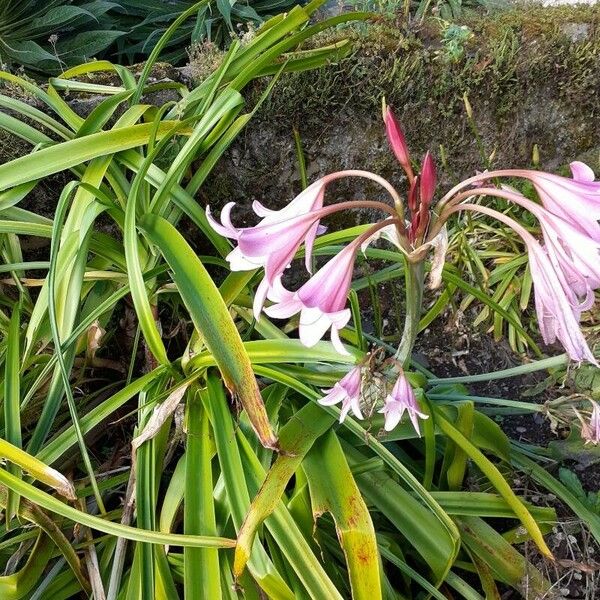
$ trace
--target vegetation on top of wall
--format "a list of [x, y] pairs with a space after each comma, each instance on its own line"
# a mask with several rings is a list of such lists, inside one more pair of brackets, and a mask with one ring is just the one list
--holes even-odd
[[[59, 73], [69, 67], [94, 58], [107, 58], [127, 64], [147, 59], [161, 37], [171, 23], [196, 4], [198, 0], [119, 0], [115, 1], [53, 0], [42, 2], [35, 0], [5, 0], [0, 8], [0, 63], [13, 69], [24, 67], [27, 71], [39, 74]], [[198, 6], [194, 14], [182, 23], [176, 35], [169, 39], [162, 53], [162, 58], [178, 65], [186, 60], [188, 47], [208, 39], [220, 46], [227, 46], [247, 30], [258, 26], [272, 16], [289, 10], [303, 1], [291, 0], [250, 0], [225, 2], [207, 0]]]
[[[343, 110], [364, 114], [378, 115], [382, 95], [406, 115], [403, 119], [416, 145], [429, 141], [433, 118], [437, 120], [435, 127], [450, 145], [463, 135], [464, 127], [457, 126], [456, 117], [464, 121], [463, 95], [467, 94], [473, 106], [490, 121], [494, 129], [513, 122], [515, 109], [526, 110], [529, 104], [539, 105], [540, 111], [558, 103], [567, 111], [574, 110], [587, 117], [577, 121], [579, 146], [576, 153], [594, 146], [600, 125], [597, 97], [599, 85], [597, 73], [600, 67], [600, 7], [566, 6], [553, 8], [533, 7], [518, 7], [486, 17], [471, 15], [458, 24], [468, 29], [472, 35], [464, 37], [461, 53], [456, 53], [456, 38], [448, 38], [449, 24], [439, 19], [429, 19], [416, 28], [407, 27], [402, 19], [383, 19], [374, 23], [327, 33], [325, 41], [332, 42], [342, 35], [352, 37], [355, 51], [335, 67], [307, 74], [289, 74], [278, 86], [278, 91], [262, 110], [283, 124], [290, 118], [305, 131], [322, 127], [323, 118]], [[547, 152], [552, 152], [550, 140], [539, 140]]]

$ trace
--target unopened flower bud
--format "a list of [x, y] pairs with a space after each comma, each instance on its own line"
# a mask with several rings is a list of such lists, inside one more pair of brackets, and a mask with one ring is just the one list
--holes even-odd
[[408, 206], [412, 216], [417, 210], [418, 208], [418, 193], [419, 189], [418, 186], [419, 180], [419, 176], [416, 176], [413, 180], [410, 186], [408, 194]]
[[389, 143], [398, 161], [404, 170], [410, 181], [414, 180], [414, 175], [410, 161], [409, 153], [404, 134], [390, 107], [386, 107], [384, 120], [385, 120], [386, 131]]
[[420, 195], [421, 205], [428, 208], [434, 196], [436, 184], [436, 169], [434, 161], [430, 153], [428, 151], [424, 157], [420, 177]]

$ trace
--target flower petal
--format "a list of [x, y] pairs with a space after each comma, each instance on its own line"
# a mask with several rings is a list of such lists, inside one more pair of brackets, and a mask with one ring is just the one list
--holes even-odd
[[325, 333], [331, 326], [331, 321], [326, 314], [322, 312], [319, 308], [304, 307], [301, 311], [299, 332], [301, 341], [305, 346], [310, 347], [314, 346], [317, 342], [321, 340]]
[[574, 161], [570, 163], [570, 167], [573, 177], [574, 181], [589, 182], [594, 182], [595, 178], [594, 172], [589, 166], [584, 163], [580, 161]]
[[221, 215], [222, 222], [224, 225], [216, 221], [212, 216], [209, 205], [206, 208], [205, 212], [209, 224], [216, 232], [225, 237], [236, 239], [238, 238], [240, 230], [236, 228], [231, 224], [230, 217], [230, 213], [235, 203], [232, 202], [225, 205], [222, 210]]
[[255, 294], [253, 304], [253, 310], [254, 318], [259, 321], [261, 312], [267, 297], [268, 292], [270, 287], [268, 282], [266, 278], [263, 278], [257, 288]]
[[343, 355], [349, 356], [350, 352], [345, 348], [340, 338], [339, 333], [339, 328], [334, 324], [332, 324], [331, 331], [331, 341], [333, 346], [337, 352]]

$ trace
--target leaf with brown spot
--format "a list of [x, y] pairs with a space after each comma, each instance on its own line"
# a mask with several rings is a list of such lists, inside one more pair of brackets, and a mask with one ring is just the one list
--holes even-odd
[[243, 571], [250, 554], [257, 530], [260, 525], [273, 511], [279, 503], [287, 485], [316, 439], [332, 426], [335, 420], [332, 416], [324, 412], [320, 406], [314, 403], [309, 403], [297, 412], [279, 432], [280, 436], [281, 453], [269, 471], [258, 493], [254, 499], [238, 534], [238, 541], [235, 552], [234, 563], [234, 576], [239, 577]]
[[335, 432], [331, 430], [316, 441], [303, 462], [303, 467], [307, 477], [311, 498], [313, 514], [315, 518], [326, 512], [330, 513], [335, 521], [337, 534], [346, 559], [353, 600], [378, 600], [382, 598], [382, 590], [379, 567], [379, 554], [373, 524], [368, 509], [351, 472]]

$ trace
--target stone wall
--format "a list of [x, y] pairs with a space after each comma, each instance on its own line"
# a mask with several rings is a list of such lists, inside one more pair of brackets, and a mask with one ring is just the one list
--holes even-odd
[[[585, 159], [600, 175], [600, 7], [569, 7], [547, 8], [531, 6], [491, 15], [466, 18], [458, 35], [434, 20], [408, 30], [403, 23], [390, 21], [340, 30], [328, 36], [331, 41], [350, 35], [355, 43], [355, 51], [347, 58], [320, 71], [286, 76], [279, 82], [271, 99], [266, 103], [222, 161], [202, 192], [203, 200], [217, 206], [231, 200], [240, 202], [242, 214], [255, 198], [277, 208], [297, 194], [300, 185], [292, 129], [297, 128], [302, 139], [310, 179], [343, 168], [367, 168], [399, 182], [399, 170], [388, 150], [381, 121], [381, 96], [394, 107], [405, 128], [413, 157], [419, 157], [428, 149], [434, 152], [442, 172], [442, 183], [447, 185], [486, 166], [485, 158], [492, 154], [494, 167], [531, 166], [533, 146], [539, 147], [540, 167], [558, 171], [574, 158]], [[362, 186], [349, 189], [339, 186], [333, 191], [341, 197], [377, 196], [378, 190]], [[468, 94], [481, 140], [479, 144], [466, 116], [462, 96]], [[454, 40], [462, 36], [465, 40], [457, 46]], [[258, 97], [258, 89], [248, 100]]]
[[[491, 14], [466, 16], [460, 24], [451, 25], [436, 19], [408, 26], [400, 19], [383, 19], [322, 34], [321, 43], [351, 37], [355, 50], [340, 62], [316, 71], [284, 76], [201, 190], [199, 200], [216, 208], [232, 200], [240, 203], [239, 222], [249, 222], [251, 201], [258, 199], [275, 208], [284, 205], [301, 189], [292, 129], [300, 132], [305, 153], [309, 179], [348, 167], [374, 170], [402, 186], [399, 170], [387, 147], [381, 121], [381, 100], [384, 95], [403, 123], [415, 159], [429, 149], [436, 155], [444, 187], [486, 166], [487, 157], [493, 155], [492, 164], [497, 167], [531, 166], [533, 146], [539, 146], [540, 167], [558, 171], [575, 158], [584, 159], [600, 174], [600, 6], [542, 8], [534, 5]], [[156, 78], [186, 79], [213, 68], [218, 58], [210, 48], [205, 56], [200, 50], [192, 64], [180, 71], [161, 65]], [[29, 202], [51, 215], [64, 179], [56, 176], [35, 190]], [[332, 193], [340, 197], [379, 197], [379, 190], [353, 181], [333, 186]], [[0, 163], [28, 151], [28, 147], [0, 133]], [[98, 98], [70, 99], [73, 108], [82, 115], [90, 112]], [[479, 143], [465, 113], [463, 94], [469, 97], [480, 138]], [[246, 95], [250, 107], [256, 102], [264, 88], [258, 85]]]

